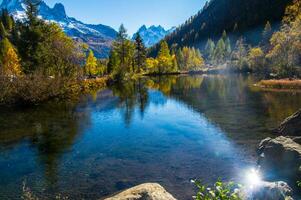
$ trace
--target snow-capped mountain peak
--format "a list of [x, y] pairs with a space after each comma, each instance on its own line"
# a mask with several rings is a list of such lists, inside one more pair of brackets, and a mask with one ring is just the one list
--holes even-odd
[[[43, 0], [39, 6], [39, 14], [41, 18], [47, 21], [56, 23], [71, 37], [77, 40], [82, 41], [88, 43], [91, 48], [95, 51], [95, 55], [99, 57], [105, 57], [108, 55], [110, 48], [112, 42], [116, 36], [116, 31], [112, 28], [108, 26], [100, 25], [102, 24], [96, 25], [86, 24], [71, 17], [69, 17], [66, 13], [64, 5], [60, 3], [55, 4], [53, 8], [50, 8]], [[3, 0], [0, 5], [0, 9], [7, 9], [9, 12], [17, 20], [23, 21], [26, 17], [25, 12], [26, 8], [25, 4], [25, 0]]]
[[153, 25], [148, 28], [144, 25], [141, 27], [140, 27], [138, 31], [133, 36], [133, 41], [136, 36], [137, 33], [139, 33], [143, 40], [146, 47], [150, 47], [154, 45], [164, 38], [165, 36], [169, 34], [175, 30], [175, 28], [172, 28], [168, 30], [165, 30], [161, 25], [157, 26]]

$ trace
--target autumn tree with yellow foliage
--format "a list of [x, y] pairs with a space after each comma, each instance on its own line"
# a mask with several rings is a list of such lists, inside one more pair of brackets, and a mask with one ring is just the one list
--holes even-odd
[[1, 41], [0, 45], [1, 53], [0, 60], [1, 66], [0, 64], [1, 74], [2, 74], [6, 76], [20, 76], [22, 73], [20, 62], [20, 60], [15, 49], [12, 44], [11, 44], [7, 38], [5, 38]]
[[94, 55], [94, 52], [91, 50], [90, 49], [88, 56], [86, 60], [85, 69], [84, 67], [85, 73], [85, 74], [89, 76], [96, 75], [97, 73], [97, 60]]
[[260, 47], [256, 47], [251, 49], [250, 50], [248, 56], [249, 63], [250, 67], [253, 72], [262, 72], [262, 71], [266, 72], [267, 69], [264, 70], [265, 66], [265, 56], [263, 51]]
[[280, 30], [274, 33], [270, 41], [271, 49], [268, 53], [267, 57], [271, 63], [273, 71], [277, 74], [282, 77], [289, 77], [291, 78], [297, 76], [301, 76], [301, 60], [300, 62], [301, 56], [301, 4], [299, 0], [295, 0], [293, 4], [287, 8], [286, 14], [283, 20], [283, 24]]

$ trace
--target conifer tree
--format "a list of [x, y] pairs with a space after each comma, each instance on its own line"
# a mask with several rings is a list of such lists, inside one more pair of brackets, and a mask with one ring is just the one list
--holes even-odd
[[146, 58], [146, 49], [144, 45], [143, 41], [139, 33], [137, 33], [135, 40], [135, 64], [136, 64], [138, 68], [138, 72], [140, 72], [143, 67], [144, 69]]
[[215, 59], [217, 62], [219, 64], [223, 62], [224, 62], [226, 48], [224, 40], [221, 38], [217, 43], [214, 54]]
[[264, 28], [262, 35], [262, 43], [263, 45], [267, 45], [268, 44], [270, 39], [272, 35], [273, 34], [271, 25], [269, 21], [268, 20]]
[[1, 15], [1, 20], [5, 28], [8, 32], [11, 32], [12, 31], [14, 22], [12, 17], [10, 16], [8, 11], [5, 9], [3, 9]]
[[222, 36], [222, 38], [224, 41], [225, 42], [227, 38], [227, 33], [224, 29]]
[[227, 37], [225, 41], [225, 55], [226, 59], [229, 59], [232, 51], [231, 42], [229, 38]]
[[112, 49], [110, 52], [108, 65], [107, 66], [107, 71], [110, 75], [112, 73], [114, 69], [115, 69], [119, 66], [120, 62], [119, 62], [120, 60], [119, 59], [116, 51]]
[[8, 35], [8, 34], [2, 22], [0, 20], [0, 39], [3, 39], [7, 37]]
[[125, 28], [123, 24], [122, 23], [119, 29], [119, 33], [118, 31], [117, 38], [115, 44], [115, 48], [119, 54], [121, 67], [125, 67], [125, 61], [127, 53], [126, 43], [127, 37], [128, 39], [127, 30]]
[[234, 67], [235, 65], [237, 69], [241, 70], [245, 70], [247, 67], [247, 63], [248, 51], [245, 43], [243, 39], [241, 37], [236, 43], [235, 49], [232, 53], [232, 58], [234, 61]]
[[176, 56], [177, 60], [177, 63], [179, 70], [185, 70], [185, 66], [184, 55], [182, 50], [181, 48], [177, 50]]
[[213, 41], [214, 40], [208, 39], [205, 49], [205, 53], [207, 58], [210, 62], [214, 60], [215, 44]]
[[27, 0], [25, 1], [26, 7], [26, 20], [24, 25], [22, 28], [22, 30], [18, 47], [21, 58], [23, 62], [25, 73], [31, 73], [37, 69], [38, 67], [38, 61], [36, 57], [37, 53], [38, 53], [37, 50], [39, 43], [42, 39], [42, 30], [41, 30], [43, 25], [38, 17], [38, 11], [39, 1], [37, 0]]
[[172, 56], [171, 58], [169, 47], [166, 41], [164, 39], [160, 44], [160, 49], [157, 57], [158, 63], [158, 73], [164, 73], [169, 72], [169, 69], [172, 68], [173, 63], [172, 60]]
[[85, 73], [90, 76], [95, 75], [97, 70], [96, 67], [97, 69], [97, 60], [94, 55], [94, 53], [91, 49], [89, 52], [89, 54], [86, 60], [85, 69]]
[[30, 26], [34, 26], [38, 24], [39, 21], [38, 16], [39, 10], [39, 6], [41, 2], [41, 0], [25, 0], [26, 10], [27, 21], [26, 21]]

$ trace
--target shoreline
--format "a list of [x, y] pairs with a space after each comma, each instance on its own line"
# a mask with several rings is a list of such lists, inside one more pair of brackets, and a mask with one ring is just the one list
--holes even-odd
[[254, 86], [269, 90], [275, 91], [290, 91], [292, 90], [297, 91], [301, 91], [301, 79], [292, 79], [294, 80], [286, 79], [271, 79], [267, 80], [262, 80], [255, 84]]

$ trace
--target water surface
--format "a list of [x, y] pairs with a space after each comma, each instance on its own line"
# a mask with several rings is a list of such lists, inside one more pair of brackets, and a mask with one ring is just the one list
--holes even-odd
[[0, 199], [20, 199], [24, 182], [37, 195], [49, 199], [58, 193], [73, 199], [100, 199], [126, 188], [145, 182], [158, 182], [179, 199], [191, 199], [195, 189], [189, 180], [198, 178], [209, 184], [221, 177], [226, 180], [242, 181], [243, 171], [256, 163], [255, 147], [260, 140], [271, 135], [271, 131], [285, 118], [293, 113], [301, 107], [301, 94], [290, 92], [276, 92], [262, 91], [251, 86], [257, 81], [252, 76], [232, 75], [214, 75], [210, 76], [191, 76], [147, 78], [117, 86], [82, 98], [79, 103], [52, 103], [32, 108], [0, 108]]

